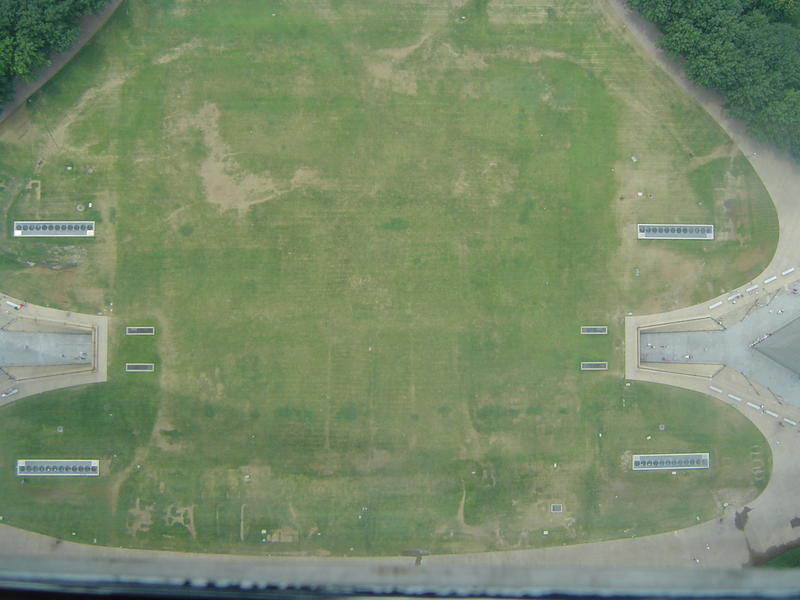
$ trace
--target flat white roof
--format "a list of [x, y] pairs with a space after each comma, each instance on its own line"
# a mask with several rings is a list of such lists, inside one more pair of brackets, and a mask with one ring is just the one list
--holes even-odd
[[710, 465], [709, 453], [678, 453], [676, 454], [659, 454], [633, 455], [632, 460], [632, 470], [674, 470], [697, 469], [708, 469]]
[[74, 221], [48, 220], [46, 221], [15, 221], [13, 227], [13, 233], [14, 237], [93, 237], [95, 233], [95, 221]]
[[637, 231], [638, 239], [703, 240], [714, 240], [714, 226], [710, 224], [663, 224], [637, 224]]
[[21, 459], [16, 461], [16, 475], [25, 477], [34, 476], [67, 476], [71, 477], [80, 476], [99, 476], [99, 459]]

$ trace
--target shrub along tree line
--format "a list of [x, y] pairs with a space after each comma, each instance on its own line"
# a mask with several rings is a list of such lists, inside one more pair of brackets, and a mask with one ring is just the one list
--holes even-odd
[[79, 33], [78, 26], [80, 17], [100, 8], [108, 0], [0, 0], [0, 106], [8, 100], [11, 94], [14, 77], [28, 78], [37, 69], [48, 64], [48, 55], [54, 52], [64, 51], [76, 41]]
[[727, 110], [747, 122], [752, 133], [758, 138], [771, 141], [800, 159], [800, 0], [627, 0], [630, 5], [659, 27], [664, 35], [660, 43], [667, 52], [684, 60], [687, 75], [695, 84], [713, 88], [725, 95]]

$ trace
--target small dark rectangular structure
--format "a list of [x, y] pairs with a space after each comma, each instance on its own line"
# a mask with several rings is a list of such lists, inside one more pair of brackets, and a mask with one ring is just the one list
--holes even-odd
[[637, 224], [638, 239], [657, 239], [680, 240], [714, 240], [714, 226], [709, 224]]
[[581, 362], [581, 371], [608, 371], [608, 362]]
[[709, 453], [680, 453], [678, 454], [661, 454], [633, 455], [632, 460], [632, 470], [637, 471], [668, 470], [708, 469], [710, 465]]
[[14, 237], [93, 237], [95, 234], [95, 221], [50, 221], [15, 221], [13, 227], [13, 233]]
[[608, 332], [608, 326], [582, 326], [579, 332], [583, 335], [606, 335]]
[[154, 363], [126, 363], [125, 367], [125, 371], [129, 373], [135, 373], [154, 372]]
[[147, 335], [151, 336], [154, 335], [154, 327], [146, 326], [133, 326], [129, 327], [126, 327], [126, 335]]
[[16, 464], [16, 474], [23, 477], [38, 476], [66, 476], [70, 477], [81, 476], [99, 476], [99, 460], [93, 459], [19, 459]]

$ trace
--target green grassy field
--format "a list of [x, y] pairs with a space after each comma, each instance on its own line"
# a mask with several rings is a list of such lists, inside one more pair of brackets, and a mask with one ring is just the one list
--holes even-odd
[[[714, 123], [622, 40], [597, 3], [371, 2], [320, 2], [127, 3], [88, 47], [0, 130], [0, 199], [6, 218], [76, 217], [79, 203], [98, 221], [98, 239], [65, 247], [43, 241], [2, 239], [0, 289], [29, 301], [113, 316], [109, 384], [47, 394], [0, 409], [0, 459], [81, 454], [105, 460], [111, 474], [97, 481], [25, 481], [1, 475], [0, 510], [5, 522], [71, 539], [128, 546], [210, 551], [333, 554], [396, 554], [413, 547], [442, 552], [532, 547], [648, 534], [683, 527], [718, 516], [723, 501], [746, 502], [765, 486], [770, 464], [768, 444], [739, 412], [692, 393], [623, 381], [623, 316], [629, 311], [660, 310], [703, 299], [753, 277], [771, 257], [778, 236], [774, 209], [751, 167]], [[636, 243], [634, 223], [661, 220], [715, 223], [721, 239], [712, 243]], [[677, 475], [630, 472], [630, 452], [711, 451], [714, 469]], [[124, 376], [125, 361], [157, 362], [156, 375]], [[155, 338], [123, 338], [125, 324], [157, 326]], [[580, 360], [609, 360], [609, 373], [580, 374]], [[577, 335], [581, 324], [609, 324], [608, 337]], [[563, 503], [564, 514], [550, 514], [550, 503]], [[26, 185], [41, 180], [41, 198]]]

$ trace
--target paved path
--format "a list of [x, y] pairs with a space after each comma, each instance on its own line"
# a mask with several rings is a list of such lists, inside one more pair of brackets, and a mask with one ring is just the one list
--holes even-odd
[[[769, 441], [773, 454], [772, 478], [766, 491], [752, 503], [744, 526], [737, 527], [735, 512], [743, 507], [731, 507], [722, 518], [683, 530], [646, 537], [544, 549], [425, 557], [423, 564], [525, 565], [532, 566], [567, 565], [614, 565], [626, 567], [687, 567], [696, 566], [739, 567], [751, 560], [752, 552], [764, 553], [778, 545], [791, 543], [800, 536], [788, 521], [800, 514], [800, 507], [795, 511], [789, 500], [797, 497], [800, 486], [800, 436], [796, 429], [764, 413], [715, 393], [722, 401], [728, 401], [749, 417]], [[687, 83], [679, 68], [655, 47], [656, 31], [625, 8], [621, 0], [602, 0], [609, 9], [609, 17], [621, 35], [627, 35], [638, 50], [655, 60], [723, 126], [748, 156], [772, 197], [780, 220], [780, 239], [777, 252], [761, 280], [800, 263], [792, 244], [800, 240], [800, 204], [795, 190], [800, 190], [800, 168], [786, 156], [750, 138], [741, 125], [722, 114], [718, 96]], [[119, 572], [129, 560], [140, 567], [146, 564], [149, 573], [171, 576], [185, 563], [201, 569], [207, 578], [231, 578], [232, 566], [258, 564], [257, 558], [99, 548], [57, 541], [47, 537], [0, 525], [0, 553], [38, 554], [89, 559], [102, 572]], [[669, 373], [647, 372], [637, 373], [636, 346], [632, 350], [629, 342], [626, 348], [626, 377], [669, 384], [709, 394], [709, 379]], [[639, 325], [707, 317], [709, 303], [663, 314], [629, 318], [627, 329], [636, 331]], [[724, 369], [713, 379], [720, 387], [734, 394], [769, 394], [766, 390], [750, 384], [730, 369]], [[268, 560], [308, 564], [344, 565], [407, 564], [411, 559], [350, 559], [293, 558]], [[726, 304], [723, 296], [724, 318], [738, 321], [740, 305]], [[800, 423], [800, 408], [782, 406], [782, 414]], [[769, 285], [776, 289], [782, 283], [779, 279]], [[632, 356], [634, 362], [629, 373], [628, 367]]]

